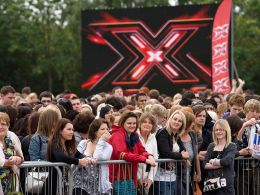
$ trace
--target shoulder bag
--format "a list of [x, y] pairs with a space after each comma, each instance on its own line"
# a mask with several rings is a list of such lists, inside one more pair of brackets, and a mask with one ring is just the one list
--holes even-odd
[[[43, 186], [47, 179], [49, 175], [49, 172], [47, 171], [40, 171], [40, 169], [35, 167], [31, 170], [33, 171], [28, 172], [28, 176], [26, 177], [25, 186], [25, 191], [31, 193], [38, 193], [42, 191]], [[42, 148], [42, 141], [40, 136], [39, 134], [40, 148], [40, 152]]]

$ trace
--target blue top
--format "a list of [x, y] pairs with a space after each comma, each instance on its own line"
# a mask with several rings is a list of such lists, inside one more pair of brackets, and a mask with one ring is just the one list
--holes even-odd
[[46, 154], [47, 150], [48, 138], [46, 136], [37, 134], [38, 135], [34, 135], [31, 139], [29, 147], [29, 151], [30, 159], [31, 161], [46, 160]]

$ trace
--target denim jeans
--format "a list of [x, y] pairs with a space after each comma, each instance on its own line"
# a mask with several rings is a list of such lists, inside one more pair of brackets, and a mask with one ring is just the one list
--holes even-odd
[[175, 194], [176, 186], [176, 181], [169, 182], [165, 181], [155, 181], [154, 184], [154, 194], [159, 195], [175, 195], [176, 193]]

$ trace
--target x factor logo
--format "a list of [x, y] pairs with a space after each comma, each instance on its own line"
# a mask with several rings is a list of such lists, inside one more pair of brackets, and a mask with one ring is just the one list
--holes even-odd
[[218, 80], [213, 83], [214, 87], [215, 85], [215, 90], [220, 92], [225, 91], [228, 87], [229, 89], [229, 79], [228, 78], [225, 78]]
[[212, 23], [212, 18], [207, 18], [204, 20], [197, 21], [183, 20], [169, 20], [155, 32], [149, 28], [146, 24], [141, 21], [131, 21], [116, 23], [93, 23], [89, 24], [90, 32], [98, 39], [102, 39], [104, 43], [108, 46], [117, 54], [118, 58], [102, 76], [94, 82], [91, 88], [108, 83], [112, 83], [112, 85], [142, 86], [148, 82], [152, 78], [154, 74], [159, 73], [163, 75], [171, 83], [198, 83], [200, 80], [199, 75], [209, 82], [211, 82], [211, 71], [209, 67], [193, 57], [192, 52], [189, 45], [192, 38], [199, 30], [202, 27], [208, 26], [211, 21]]
[[226, 25], [219, 26], [213, 29], [214, 34], [213, 37], [213, 41], [215, 41], [219, 39], [227, 37], [229, 33], [229, 26], [228, 24], [224, 24]]
[[214, 64], [213, 66], [214, 68], [213, 67], [214, 71], [214, 74], [217, 76], [222, 73], [226, 72], [228, 70], [227, 61], [228, 60], [223, 60], [219, 62]]
[[225, 42], [217, 45], [213, 48], [214, 50], [213, 59], [220, 58], [218, 57], [225, 56], [227, 53], [227, 47], [228, 49], [227, 44], [227, 42]]

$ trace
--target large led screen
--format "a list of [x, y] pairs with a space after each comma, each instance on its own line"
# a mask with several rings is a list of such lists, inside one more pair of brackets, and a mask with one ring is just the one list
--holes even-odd
[[212, 33], [214, 18], [219, 4], [213, 4], [209, 5], [202, 5], [167, 7], [146, 8], [126, 9], [98, 10], [87, 10], [82, 12], [82, 33], [83, 79], [82, 88], [87, 94], [92, 94], [104, 91], [109, 91], [116, 86], [120, 86], [126, 90], [136, 91], [143, 86], [159, 89], [162, 92], [170, 95], [180, 91], [184, 88], [191, 89], [212, 88]]

